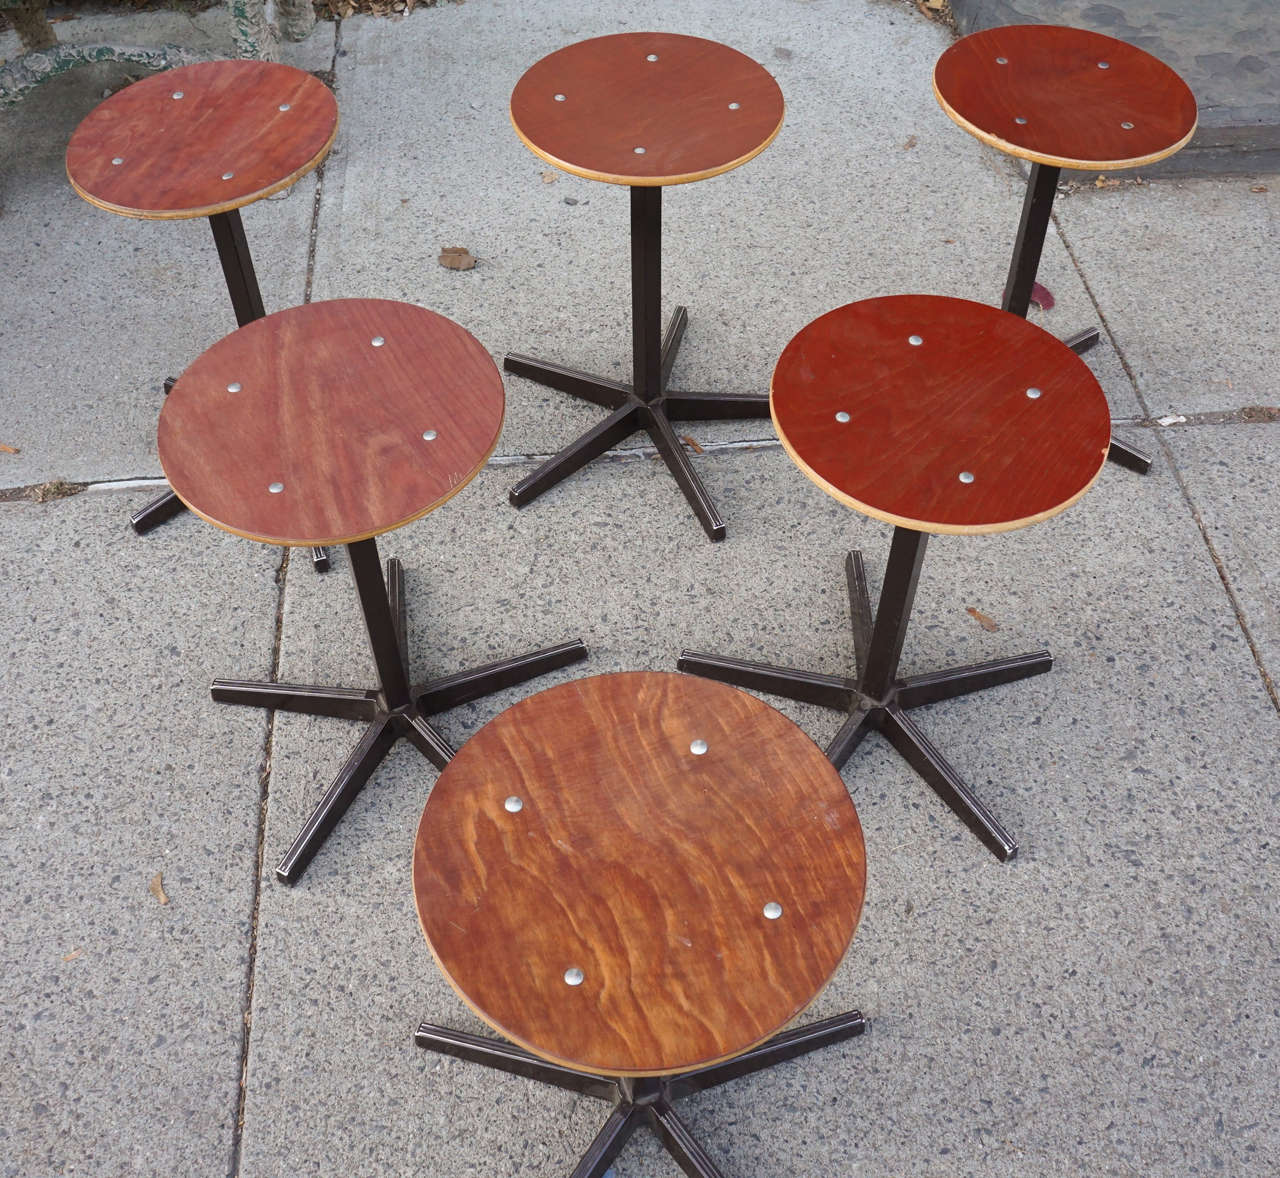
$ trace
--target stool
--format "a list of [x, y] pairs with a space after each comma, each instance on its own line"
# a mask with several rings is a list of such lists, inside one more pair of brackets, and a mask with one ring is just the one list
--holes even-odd
[[587, 657], [581, 640], [410, 686], [403, 574], [399, 560], [389, 560], [384, 581], [375, 538], [431, 511], [460, 491], [481, 469], [497, 442], [504, 410], [502, 377], [483, 346], [453, 321], [409, 303], [354, 298], [304, 305], [258, 319], [211, 346], [179, 378], [161, 412], [157, 446], [165, 475], [185, 506], [220, 528], [264, 543], [289, 546], [346, 545], [377, 674], [373, 689], [214, 680], [211, 697], [222, 702], [367, 721], [368, 728], [275, 871], [281, 882], [295, 881], [399, 736], [407, 737], [440, 769], [454, 753], [425, 716]]
[[[92, 204], [119, 215], [148, 220], [172, 220], [208, 217], [238, 326], [243, 326], [265, 314], [239, 209], [288, 187], [317, 167], [326, 157], [337, 134], [338, 112], [334, 94], [314, 76], [290, 66], [251, 60], [225, 60], [191, 65], [157, 74], [130, 85], [95, 108], [73, 132], [66, 154], [67, 175], [75, 191]], [[142, 534], [181, 511], [183, 502], [170, 491], [130, 517], [135, 531]], [[328, 554], [318, 548], [311, 555], [318, 571], [328, 568]], [[164, 382], [166, 394], [174, 387], [172, 377]]]
[[674, 1100], [863, 1032], [868, 1024], [856, 1010], [799, 1029], [783, 1030], [822, 990], [844, 957], [858, 921], [865, 885], [865, 853], [858, 817], [838, 774], [794, 723], [753, 697], [720, 685], [659, 671], [598, 676], [553, 687], [516, 704], [472, 736], [434, 785], [418, 830], [413, 863], [415, 902], [425, 936], [443, 974], [466, 1003], [510, 1044], [423, 1023], [415, 1037], [421, 1046], [609, 1101], [615, 1106], [572, 1175], [599, 1178], [640, 1124], [649, 1122], [687, 1175], [716, 1178], [721, 1172], [674, 1111]]
[[[933, 75], [934, 93], [946, 114], [973, 136], [1007, 154], [1030, 161], [1031, 168], [1002, 303], [1004, 310], [1026, 317], [1061, 169], [1111, 171], [1148, 165], [1177, 153], [1190, 139], [1198, 122], [1194, 94], [1174, 71], [1153, 56], [1121, 40], [1086, 30], [1050, 25], [1019, 25], [988, 29], [960, 39], [940, 56]], [[1113, 437], [1107, 457], [1142, 474], [1150, 468], [1150, 456]], [[1065, 342], [1080, 353], [1097, 344], [1099, 332], [1095, 326], [1071, 335]]]
[[734, 169], [763, 151], [780, 131], [785, 107], [779, 87], [765, 69], [736, 50], [703, 38], [659, 33], [635, 33], [600, 37], [566, 47], [538, 61], [521, 77], [512, 94], [510, 113], [517, 134], [538, 157], [571, 174], [631, 188], [633, 376], [629, 384], [523, 355], [506, 355], [504, 369], [610, 410], [609, 416], [511, 488], [510, 503], [520, 508], [639, 429], [645, 429], [712, 541], [724, 538], [725, 525], [671, 426], [671, 420], [713, 420], [767, 416], [767, 395], [671, 392], [666, 387], [688, 319], [686, 307], [677, 306], [664, 334], [661, 327], [661, 188], [708, 178]]
[[826, 752], [839, 769], [870, 730], [877, 728], [1001, 861], [1016, 855], [1017, 845], [907, 714], [910, 709], [1048, 671], [1053, 661], [1047, 651], [901, 678], [897, 670], [929, 533], [978, 534], [1013, 530], [1053, 517], [1079, 499], [1099, 475], [1109, 445], [1110, 421], [1105, 395], [1085, 363], [1067, 345], [1020, 317], [975, 302], [938, 296], [904, 295], [858, 301], [830, 312], [804, 327], [787, 345], [774, 372], [771, 391], [772, 414], [781, 442], [800, 470], [833, 498], [895, 527], [884, 581], [873, 623], [861, 553], [846, 558], [856, 676], [847, 678], [683, 651], [678, 669], [787, 697], [851, 712]]

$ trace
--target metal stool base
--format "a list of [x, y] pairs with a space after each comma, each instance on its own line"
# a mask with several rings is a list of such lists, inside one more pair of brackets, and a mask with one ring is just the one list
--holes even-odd
[[864, 1034], [869, 1025], [860, 1012], [854, 1010], [804, 1027], [782, 1032], [765, 1043], [727, 1061], [675, 1076], [610, 1078], [554, 1064], [509, 1043], [477, 1036], [422, 1022], [414, 1038], [419, 1046], [613, 1103], [613, 1110], [572, 1173], [572, 1178], [601, 1178], [634, 1132], [646, 1122], [654, 1131], [689, 1178], [723, 1178], [723, 1173], [689, 1131], [672, 1106], [676, 1100], [766, 1068], [814, 1050]]

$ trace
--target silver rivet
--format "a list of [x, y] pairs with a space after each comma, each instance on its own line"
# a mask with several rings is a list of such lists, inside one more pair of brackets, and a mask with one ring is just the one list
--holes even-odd
[[371, 345], [374, 347], [382, 347], [385, 343], [384, 337], [376, 336], [371, 339]]
[[1026, 390], [1026, 396], [1031, 399], [1036, 399], [1040, 398], [1042, 394], [1042, 390], [1036, 387], [1031, 387]]
[[971, 472], [965, 471], [960, 473], [959, 478], [960, 481], [965, 484], [970, 484], [974, 482], [975, 477]]
[[708, 745], [706, 741], [702, 739], [695, 739], [690, 745], [690, 750], [693, 755], [704, 755], [708, 750]]
[[233, 382], [226, 385], [226, 390], [230, 393], [237, 393], [242, 390], [242, 386], [240, 382]]
[[268, 488], [269, 492], [275, 494], [281, 493], [284, 489], [284, 484], [280, 482], [272, 482]]
[[563, 102], [566, 100], [566, 96], [562, 93], [558, 93], [554, 95], [554, 100], [558, 102]]
[[644, 147], [640, 146], [634, 148], [634, 153], [640, 155], [645, 154], [646, 150]]
[[422, 438], [427, 441], [434, 441], [438, 436], [437, 431], [433, 429], [430, 429], [423, 432]]
[[908, 342], [914, 346], [920, 346], [923, 342], [922, 336], [917, 335], [910, 335]]
[[659, 60], [658, 55], [654, 54], [647, 55], [646, 60], [650, 62], [655, 62]]
[[1014, 118], [1015, 123], [1019, 125], [1027, 125], [1027, 118], [1020, 116]]
[[1110, 68], [1110, 63], [1105, 61], [1100, 61], [1097, 63], [1099, 69], [1105, 70]]
[[582, 984], [584, 977], [584, 973], [580, 968], [572, 967], [565, 971], [564, 976], [564, 980], [567, 985], [576, 986]]
[[177, 92], [173, 92], [172, 97], [175, 100], [180, 100], [184, 98], [184, 92], [180, 91], [175, 91]]
[[765, 917], [771, 920], [777, 920], [782, 914], [782, 907], [779, 903], [770, 901], [763, 906], [763, 913]]
[[736, 102], [732, 102], [728, 104], [728, 109], [733, 110], [740, 110], [740, 103]]
[[287, 103], [283, 103], [278, 106], [278, 110], [281, 112], [288, 112], [291, 108], [291, 104]]
[[118, 166], [124, 163], [124, 159], [121, 157], [114, 157], [111, 162], [113, 165]]
[[1129, 130], [1134, 129], [1134, 123], [1126, 121], [1121, 123], [1122, 129]]
[[234, 176], [233, 172], [228, 171], [222, 174], [221, 178], [225, 181], [232, 179]]
[[508, 812], [515, 813], [519, 812], [523, 807], [523, 802], [521, 798], [513, 795], [506, 798], [504, 803], [504, 807]]
[[848, 423], [851, 419], [850, 414], [845, 411], [838, 411], [835, 415], [835, 420], [840, 423]]
[[995, 59], [997, 64], [1004, 65], [1008, 63], [1008, 58], [1001, 56]]

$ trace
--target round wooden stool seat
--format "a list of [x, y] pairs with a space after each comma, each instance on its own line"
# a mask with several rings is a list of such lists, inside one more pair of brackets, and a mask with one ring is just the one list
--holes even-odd
[[185, 504], [208, 521], [231, 532], [268, 543], [303, 546], [348, 544], [392, 530], [426, 513], [457, 493], [481, 469], [497, 442], [505, 410], [502, 378], [486, 349], [463, 328], [443, 316], [412, 304], [376, 299], [351, 299], [314, 303], [278, 312], [244, 326], [206, 350], [184, 373], [166, 399], [159, 422], [158, 450], [165, 477]]
[[239, 208], [288, 187], [320, 164], [333, 144], [338, 124], [337, 103], [331, 91], [314, 76], [291, 66], [250, 60], [230, 60], [195, 64], [148, 77], [115, 94], [92, 111], [73, 133], [66, 154], [67, 175], [76, 191], [90, 203], [119, 214], [146, 219], [177, 219], [207, 216]]
[[1176, 72], [1155, 57], [1126, 42], [1091, 31], [1052, 25], [1017, 25], [988, 29], [962, 38], [945, 51], [934, 66], [933, 91], [945, 112], [972, 135], [1004, 152], [1042, 164], [1075, 169], [1113, 170], [1150, 164], [1175, 153], [1190, 140], [1198, 121], [1194, 94]]
[[707, 39], [666, 33], [627, 33], [589, 39], [561, 49], [539, 60], [521, 77], [512, 94], [509, 112], [517, 134], [535, 154], [557, 167], [585, 178], [632, 186], [672, 185], [710, 177], [733, 169], [759, 154], [780, 131], [785, 108], [778, 84], [764, 68], [737, 50]]
[[468, 1005], [508, 1039], [557, 1064], [610, 1077], [672, 1075], [738, 1055], [771, 1036], [801, 1012], [826, 984], [848, 949], [860, 913], [865, 881], [864, 845], [858, 818], [839, 775], [794, 723], [752, 696], [709, 681], [666, 672], [608, 674], [557, 686], [516, 704], [472, 736], [434, 785], [419, 826], [414, 855], [414, 895], [425, 936], [445, 976]]
[[782, 444], [803, 472], [829, 494], [871, 517], [931, 534], [1009, 531], [1053, 516], [1080, 498], [1098, 476], [1109, 448], [1110, 415], [1103, 391], [1085, 363], [1064, 343], [1018, 316], [972, 301], [929, 295], [901, 295], [858, 301], [831, 311], [804, 327], [784, 349], [771, 379], [771, 413]]

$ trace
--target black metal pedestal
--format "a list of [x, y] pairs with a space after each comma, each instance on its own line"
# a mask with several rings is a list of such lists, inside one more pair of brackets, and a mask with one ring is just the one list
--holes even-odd
[[546, 462], [510, 490], [510, 503], [520, 508], [638, 430], [646, 430], [711, 540], [723, 540], [726, 528], [671, 424], [671, 420], [686, 421], [769, 417], [769, 398], [763, 394], [677, 393], [666, 387], [688, 319], [686, 308], [678, 305], [664, 334], [661, 328], [661, 187], [631, 187], [631, 221], [633, 332], [633, 381], [628, 384], [516, 353], [505, 356], [504, 369], [613, 411], [610, 415]]
[[[239, 210], [234, 209], [210, 215], [209, 220], [237, 323], [241, 327], [263, 317], [265, 312]], [[185, 506], [171, 490], [132, 514], [129, 521], [136, 533], [143, 534], [185, 510]], [[326, 548], [316, 547], [311, 550], [313, 565], [317, 571], [326, 571], [330, 565]], [[172, 377], [163, 381], [166, 396], [176, 382]]]
[[580, 639], [410, 687], [403, 571], [398, 559], [389, 559], [385, 583], [374, 538], [347, 545], [356, 590], [360, 601], [380, 686], [368, 690], [294, 684], [215, 680], [210, 691], [215, 701], [366, 721], [369, 726], [322, 799], [277, 866], [276, 875], [283, 883], [295, 882], [399, 737], [406, 737], [441, 770], [455, 753], [425, 717], [585, 658], [588, 652]]
[[[1033, 163], [1031, 169], [1001, 307], [1026, 319], [1061, 170], [1056, 166]], [[1107, 459], [1139, 473], [1147, 473], [1151, 464], [1150, 455], [1112, 436]], [[1076, 333], [1063, 341], [1078, 353], [1084, 353], [1099, 342], [1098, 328], [1092, 327]]]
[[671, 1155], [690, 1178], [724, 1178], [721, 1171], [688, 1130], [673, 1108], [674, 1101], [820, 1048], [863, 1034], [869, 1025], [859, 1011], [852, 1011], [797, 1029], [785, 1031], [760, 1046], [720, 1064], [674, 1076], [614, 1079], [554, 1064], [510, 1044], [423, 1023], [414, 1037], [419, 1046], [614, 1103], [614, 1108], [584, 1156], [572, 1172], [572, 1178], [601, 1178], [635, 1130], [646, 1123], [656, 1132]]
[[871, 729], [878, 729], [981, 841], [1003, 862], [1015, 856], [1018, 845], [907, 714], [910, 709], [1050, 671], [1053, 659], [1047, 650], [905, 678], [896, 675], [927, 540], [927, 534], [896, 526], [874, 625], [861, 553], [848, 553], [846, 567], [855, 650], [856, 678], [843, 678], [683, 650], [677, 669], [739, 686], [851, 712], [825, 752], [836, 768], [841, 768]]

